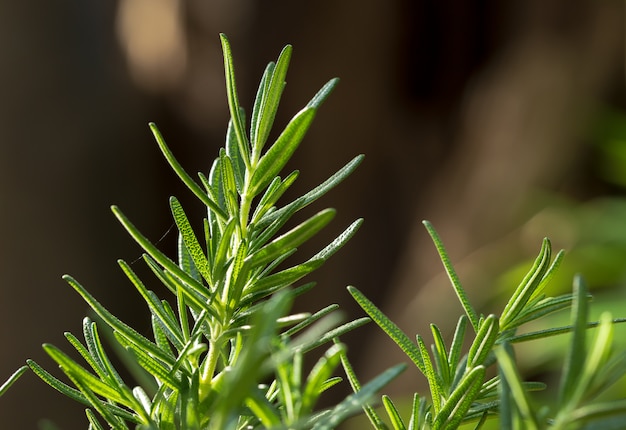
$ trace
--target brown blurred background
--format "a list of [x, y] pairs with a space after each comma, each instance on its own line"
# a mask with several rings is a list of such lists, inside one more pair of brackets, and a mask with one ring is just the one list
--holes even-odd
[[[319, 285], [302, 309], [314, 311], [332, 302], [339, 303], [351, 318], [362, 314], [346, 293], [345, 285], [358, 286], [411, 335], [428, 332], [427, 322], [434, 321], [448, 334], [461, 311], [442, 275], [435, 251], [420, 221], [429, 218], [442, 236], [473, 300], [485, 312], [493, 311], [491, 278], [537, 252], [543, 235], [555, 236], [555, 247], [574, 247], [571, 229], [563, 235], [564, 218], [540, 216], [557, 202], [587, 202], [602, 197], [621, 198], [624, 189], [600, 175], [594, 133], [598, 119], [609, 108], [618, 111], [624, 107], [624, 3], [616, 0], [492, 1], [379, 0], [369, 1], [120, 0], [116, 2], [0, 2], [0, 379], [4, 379], [28, 357], [54, 368], [39, 346], [46, 341], [70, 350], [61, 333], [67, 330], [79, 336], [86, 305], [59, 277], [70, 272], [122, 320], [146, 328], [149, 314], [115, 263], [117, 257], [133, 262], [141, 252], [112, 217], [108, 205], [117, 203], [148, 237], [175, 253], [167, 200], [170, 194], [193, 202], [161, 157], [146, 124], [155, 121], [184, 166], [191, 172], [207, 170], [223, 141], [228, 117], [218, 32], [226, 32], [232, 43], [242, 105], [249, 107], [266, 62], [275, 59], [286, 42], [294, 45], [294, 54], [276, 127], [281, 127], [329, 79], [338, 75], [342, 82], [321, 111], [290, 167], [302, 170], [293, 195], [309, 190], [360, 152], [367, 157], [356, 173], [315, 207], [336, 207], [340, 213], [325, 235], [301, 250], [304, 255], [312, 254], [358, 216], [367, 220], [355, 239], [314, 276]], [[0, 422], [12, 428], [32, 429], [45, 416], [64, 429], [87, 428], [82, 408], [27, 374], [0, 401]], [[372, 325], [346, 340], [360, 376], [365, 380], [404, 358]], [[413, 369], [389, 389], [396, 393], [414, 392], [420, 385]]]

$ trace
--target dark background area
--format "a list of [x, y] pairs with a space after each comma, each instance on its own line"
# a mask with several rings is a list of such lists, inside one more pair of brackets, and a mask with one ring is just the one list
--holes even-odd
[[[115, 262], [119, 257], [132, 262], [142, 253], [110, 214], [109, 206], [117, 203], [146, 235], [174, 255], [174, 235], [166, 199], [171, 195], [193, 202], [163, 160], [146, 125], [154, 120], [187, 171], [207, 171], [224, 139], [228, 116], [218, 32], [225, 32], [232, 42], [241, 103], [250, 107], [265, 64], [275, 58], [287, 42], [295, 48], [277, 123], [278, 131], [330, 77], [340, 76], [341, 84], [320, 111], [311, 130], [289, 167], [302, 170], [291, 198], [318, 184], [358, 153], [367, 157], [355, 174], [314, 207], [336, 207], [339, 214], [325, 233], [301, 250], [303, 255], [311, 255], [359, 216], [367, 220], [357, 236], [316, 274], [317, 288], [299, 308], [314, 311], [332, 302], [340, 303], [349, 318], [362, 315], [344, 288], [355, 284], [410, 334], [427, 332], [430, 320], [448, 329], [459, 313], [451, 289], [441, 282], [441, 265], [420, 220], [429, 218], [441, 234], [473, 298], [488, 308], [492, 292], [486, 278], [537, 252], [542, 237], [553, 233], [525, 227], [547, 204], [545, 194], [583, 202], [602, 196], [622, 196], [622, 189], [600, 178], [591, 131], [605, 108], [620, 109], [624, 104], [624, 5], [620, 0], [492, 1], [283, 1], [123, 0], [116, 2], [61, 2], [0, 2], [0, 379], [7, 377], [29, 357], [52, 369], [53, 365], [39, 346], [46, 341], [69, 350], [63, 331], [79, 335], [87, 306], [59, 277], [70, 272], [116, 315], [133, 326], [147, 327], [149, 314]], [[85, 428], [83, 409], [27, 373], [0, 401], [0, 420], [14, 428], [34, 428], [41, 417], [49, 418], [64, 429]], [[347, 339], [357, 370], [365, 380], [404, 358], [373, 326]], [[410, 372], [391, 388], [399, 393], [416, 391], [417, 374]], [[557, 235], [555, 247], [571, 245]]]

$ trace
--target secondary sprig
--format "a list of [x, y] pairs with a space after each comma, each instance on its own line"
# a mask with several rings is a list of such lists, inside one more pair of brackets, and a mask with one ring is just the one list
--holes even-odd
[[[416, 429], [449, 430], [458, 428], [461, 424], [474, 421], [478, 430], [491, 417], [498, 417], [501, 429], [549, 429], [602, 428], [611, 428], [626, 417], [626, 401], [599, 402], [595, 400], [601, 392], [626, 374], [626, 354], [613, 352], [610, 347], [614, 323], [625, 320], [613, 320], [609, 314], [604, 314], [599, 324], [587, 321], [587, 305], [590, 297], [581, 276], [574, 280], [574, 293], [555, 297], [546, 296], [543, 291], [559, 266], [564, 254], [561, 250], [553, 259], [550, 241], [544, 238], [540, 251], [531, 268], [510, 297], [500, 315], [479, 315], [472, 305], [451, 263], [441, 239], [431, 224], [425, 220], [424, 225], [433, 240], [443, 265], [465, 313], [459, 318], [450, 346], [446, 347], [441, 331], [436, 325], [431, 324], [433, 344], [429, 350], [423, 337], [418, 334], [415, 343], [393, 322], [356, 288], [348, 287], [349, 292], [363, 309], [402, 350], [428, 381], [430, 396], [415, 395], [407, 424], [389, 396], [382, 396], [382, 403], [394, 430]], [[574, 335], [563, 373], [558, 403], [554, 408], [538, 407], [531, 401], [527, 392], [546, 388], [544, 384], [522, 381], [513, 354], [511, 344], [552, 336], [573, 331]], [[565, 327], [552, 327], [522, 334], [518, 333], [519, 328], [527, 323], [569, 307], [572, 307], [572, 324]], [[384, 422], [372, 407], [366, 405], [364, 409], [375, 429], [386, 429]], [[600, 327], [592, 347], [588, 348], [585, 341], [587, 328]], [[354, 389], [360, 387], [347, 361], [344, 366]], [[471, 345], [467, 351], [463, 351], [468, 325], [473, 329]], [[487, 378], [486, 369], [495, 364], [499, 371], [497, 377]]]

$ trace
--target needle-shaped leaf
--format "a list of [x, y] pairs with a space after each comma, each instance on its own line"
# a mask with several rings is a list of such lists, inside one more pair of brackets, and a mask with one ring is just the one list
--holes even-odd
[[170, 197], [170, 204], [171, 210], [183, 243], [193, 261], [194, 266], [210, 286], [213, 282], [211, 274], [208, 265], [208, 260], [202, 248], [180, 203], [175, 197]]
[[231, 159], [226, 155], [225, 150], [221, 149], [220, 154], [221, 164], [220, 162], [223, 191], [224, 199], [225, 197], [226, 207], [230, 217], [238, 217], [239, 206], [237, 197], [240, 191], [237, 188], [235, 176]]
[[342, 352], [346, 349], [345, 345], [339, 344], [335, 344], [327, 350], [323, 356], [319, 358], [308, 375], [302, 395], [302, 408], [301, 413], [307, 415], [313, 412], [313, 409], [319, 397], [324, 390], [324, 384], [332, 375], [338, 365], [340, 364]]
[[160, 267], [157, 262], [153, 260], [150, 256], [144, 254], [144, 260], [148, 266], [163, 284], [174, 294], [178, 295], [182, 293], [191, 310], [199, 312], [203, 311], [215, 318], [217, 315], [217, 308], [210, 306], [211, 301], [213, 296], [202, 286], [187, 284]]
[[231, 242], [237, 226], [237, 218], [231, 218], [226, 225], [216, 250], [214, 258], [211, 277], [216, 282], [224, 277], [226, 271], [228, 259], [232, 257], [231, 252]]
[[370, 322], [370, 318], [361, 318], [345, 323], [333, 329], [328, 331], [319, 337], [312, 341], [308, 343], [301, 345], [300, 347], [303, 352], [307, 352], [316, 348], [328, 342], [330, 342], [334, 339], [340, 337], [349, 332], [366, 324]]
[[283, 217], [285, 213], [294, 213], [305, 207], [320, 198], [350, 175], [358, 166], [362, 161], [364, 157], [362, 154], [354, 158], [334, 174], [321, 184], [316, 187], [291, 203], [273, 212], [265, 217], [257, 223], [257, 227], [260, 228], [273, 222], [278, 218]]
[[0, 396], [5, 393], [18, 378], [22, 375], [28, 370], [28, 366], [22, 366], [13, 373], [0, 387]]
[[27, 363], [31, 370], [41, 379], [53, 388], [74, 400], [86, 405], [90, 404], [86, 397], [78, 390], [66, 384], [48, 372], [33, 360], [28, 359]]
[[551, 253], [551, 245], [549, 239], [545, 238], [542, 244], [541, 250], [534, 263], [507, 303], [501, 315], [500, 322], [502, 332], [515, 327], [514, 323], [515, 319], [520, 313], [537, 290], [542, 284], [542, 280], [550, 265]]
[[317, 261], [307, 262], [284, 270], [265, 277], [260, 280], [253, 283], [244, 291], [245, 295], [241, 299], [241, 304], [244, 305], [250, 302], [255, 301], [274, 293], [281, 289], [292, 285], [297, 281], [320, 267], [323, 262]]
[[162, 361], [157, 359], [135, 345], [127, 341], [127, 339], [119, 336], [118, 333], [115, 333], [118, 339], [135, 357], [139, 365], [156, 378], [161, 384], [166, 384], [168, 388], [177, 391], [181, 388], [180, 375], [177, 379], [175, 372], [172, 371], [172, 365], [165, 365]]
[[477, 314], [470, 302], [465, 291], [462, 286], [441, 239], [431, 223], [427, 221], [423, 221], [423, 223], [431, 237], [439, 254], [442, 263], [456, 293], [458, 298], [470, 321], [475, 331], [478, 331], [479, 322]]
[[193, 286], [197, 289], [205, 289], [202, 285], [188, 273], [184, 272], [181, 268], [162, 252], [145, 237], [116, 206], [112, 206], [112, 211], [130, 235], [150, 256], [171, 273], [179, 278], [186, 283]]
[[569, 403], [573, 405], [578, 405], [589, 398], [596, 391], [594, 385], [602, 382], [597, 380], [598, 370], [603, 368], [608, 360], [611, 352], [614, 329], [610, 312], [604, 312], [600, 318], [600, 323], [594, 340], [588, 352], [586, 350], [584, 365], [581, 372], [576, 378], [574, 391], [569, 399]]
[[233, 121], [235, 134], [241, 156], [246, 166], [250, 165], [249, 152], [249, 144], [246, 135], [244, 123], [243, 119], [241, 115], [235, 79], [233, 60], [232, 53], [229, 40], [224, 34], [220, 34], [220, 38], [224, 55], [224, 64], [226, 83], [227, 99], [232, 121]]
[[483, 364], [488, 355], [491, 351], [493, 346], [498, 338], [499, 330], [498, 318], [494, 315], [489, 315], [482, 323], [470, 348], [468, 355], [467, 365], [470, 369]]
[[[547, 297], [540, 300], [531, 306], [530, 305], [523, 309], [516, 319], [516, 325], [522, 325], [550, 314], [570, 307], [572, 303], [572, 294], [567, 294], [556, 297]], [[587, 299], [591, 299], [590, 294]]]
[[247, 191], [247, 195], [251, 197], [258, 195], [279, 173], [292, 156], [304, 137], [315, 116], [315, 109], [311, 108], [304, 108], [290, 121], [274, 143], [260, 159], [258, 164], [255, 169], [250, 180], [250, 185]]
[[140, 334], [135, 330], [121, 321], [100, 304], [85, 288], [69, 275], [65, 275], [64, 278], [83, 298], [100, 317], [111, 327], [121, 335], [138, 348], [146, 351], [166, 362], [170, 361], [170, 357], [166, 354], [156, 345]]
[[433, 408], [435, 413], [439, 412], [441, 408], [441, 401], [443, 393], [441, 387], [441, 383], [428, 353], [428, 349], [425, 344], [421, 336], [417, 334], [417, 344], [421, 354], [422, 360], [424, 364], [424, 374], [428, 381], [430, 389]]
[[408, 430], [419, 430], [423, 428], [423, 424], [426, 412], [426, 399], [421, 397], [416, 393], [414, 393], [411, 411], [411, 415], [409, 423]]
[[573, 283], [573, 299], [571, 311], [571, 320], [574, 330], [568, 353], [566, 356], [559, 391], [559, 402], [562, 406], [568, 403], [574, 394], [576, 386], [583, 369], [586, 355], [586, 343], [588, 312], [588, 302], [587, 298], [588, 292], [586, 284], [584, 280], [581, 276], [576, 276]]
[[313, 256], [310, 260], [317, 260], [326, 261], [347, 243], [356, 233], [360, 227], [363, 223], [363, 219], [357, 219], [328, 245], [323, 249]]
[[[69, 372], [68, 376], [84, 395], [89, 402], [89, 403], [107, 422], [113, 430], [129, 430], [126, 424], [112, 412], [107, 403], [103, 403], [95, 394], [91, 389], [91, 387], [84, 384], [82, 380], [78, 379], [75, 374]], [[137, 423], [142, 423], [137, 418], [133, 416], [133, 421]]]
[[256, 223], [259, 220], [273, 208], [273, 206], [285, 192], [295, 181], [299, 175], [299, 171], [294, 171], [281, 181], [280, 177], [275, 177], [260, 200], [252, 217], [252, 223]]
[[372, 396], [396, 377], [407, 367], [403, 364], [400, 364], [388, 369], [363, 386], [359, 392], [350, 395], [332, 409], [330, 413], [326, 415], [312, 427], [312, 430], [332, 430], [347, 417], [351, 415], [369, 402]]
[[279, 412], [263, 395], [259, 390], [255, 390], [250, 396], [245, 399], [245, 404], [265, 428], [269, 428], [278, 427], [281, 423]]
[[[241, 193], [243, 189], [245, 177], [246, 167], [240, 152], [232, 119], [229, 122], [227, 130], [226, 139], [225, 150], [232, 163], [233, 171], [237, 186], [237, 190]], [[244, 114], [243, 109], [240, 109], [240, 114], [243, 118]]]
[[442, 386], [442, 390], [445, 394], [448, 390], [450, 386], [452, 378], [448, 361], [448, 356], [442, 334], [439, 329], [435, 324], [431, 324], [430, 326], [434, 342], [432, 349], [433, 351], [433, 355], [437, 371], [440, 377]]
[[[512, 349], [508, 343], [503, 343], [494, 348], [494, 351], [498, 361], [499, 370], [509, 389], [501, 393], [505, 396], [511, 396], [511, 405], [515, 404], [515, 410], [519, 411], [525, 427], [524, 428], [530, 430], [536, 430], [539, 428], [537, 418], [531, 405], [514, 360], [512, 356]], [[506, 413], [513, 414], [512, 408], [508, 408]]]
[[406, 426], [403, 421], [400, 414], [397, 409], [395, 405], [389, 396], [383, 394], [382, 399], [383, 405], [388, 415], [394, 430], [406, 430]]
[[455, 330], [452, 343], [449, 352], [448, 361], [450, 368], [449, 375], [454, 375], [457, 368], [460, 360], [468, 319], [466, 315], [461, 315], [457, 324]]
[[44, 344], [43, 348], [59, 365], [68, 376], [72, 375], [81, 381], [93, 391], [102, 396], [129, 407], [127, 400], [124, 395], [120, 394], [115, 388], [107, 384], [89, 372], [64, 353], [59, 349], [50, 344]]
[[253, 106], [250, 127], [250, 137], [253, 147], [258, 140], [257, 131], [261, 118], [260, 119], [263, 109], [264, 103], [267, 97], [266, 96], [269, 89], [271, 79], [275, 69], [276, 63], [272, 61], [267, 64], [258, 87]]
[[316, 94], [309, 102], [306, 107], [308, 107], [317, 109], [326, 99], [332, 92], [339, 82], [339, 78], [333, 78], [326, 83]]
[[335, 311], [340, 307], [336, 304], [332, 304], [316, 312], [301, 322], [282, 333], [281, 335], [283, 338], [290, 337], [307, 327], [308, 327], [325, 316]]
[[152, 314], [157, 318], [159, 322], [167, 332], [169, 337], [177, 349], [182, 349], [184, 342], [183, 335], [177, 323], [165, 310], [162, 304], [145, 286], [136, 274], [126, 262], [122, 260], [118, 260], [118, 263], [123, 271], [139, 292], [146, 302]]
[[89, 430], [105, 430], [100, 423], [97, 418], [94, 412], [90, 409], [86, 409], [85, 412], [87, 417], [90, 424]]
[[[125, 385], [121, 377], [112, 364], [104, 350], [97, 328], [96, 323], [91, 321], [89, 318], [84, 318], [83, 323], [83, 332], [85, 337], [85, 341], [88, 349], [89, 355], [97, 365], [94, 369], [103, 380], [107, 381], [110, 385], [118, 387], [119, 390], [125, 390]], [[66, 336], [69, 341], [72, 336]], [[86, 359], [91, 365], [91, 360]], [[74, 344], [75, 348], [78, 345]]]
[[[343, 351], [341, 355], [341, 363], [350, 385], [354, 393], [361, 391], [361, 384], [357, 377], [355, 372], [349, 360], [345, 351]], [[371, 423], [376, 430], [386, 430], [387, 427], [374, 408], [368, 404], [364, 404], [362, 407]], [[339, 344], [339, 339], [335, 337], [334, 342]]]
[[355, 287], [349, 286], [348, 291], [361, 307], [383, 330], [402, 350], [421, 371], [425, 374], [425, 367], [420, 350], [402, 330], [394, 323]]
[[253, 153], [259, 155], [267, 139], [273, 124], [283, 90], [285, 86], [285, 80], [292, 52], [292, 46], [286, 45], [283, 49], [274, 67], [265, 70], [269, 70], [269, 81], [262, 81], [265, 91], [262, 92], [262, 98], [258, 118], [255, 122], [255, 129], [253, 134]]
[[170, 165], [186, 186], [208, 207], [221, 219], [227, 219], [226, 215], [216, 202], [211, 199], [207, 194], [188, 174], [175, 158], [172, 152], [166, 144], [164, 139], [157, 127], [154, 123], [150, 123], [149, 125], [163, 154]]
[[469, 371], [447, 400], [441, 409], [436, 415], [432, 427], [433, 430], [456, 429], [461, 422], [474, 401], [481, 387], [485, 374], [485, 368], [482, 366], [478, 366]]
[[250, 262], [251, 268], [266, 264], [277, 258], [285, 252], [297, 247], [316, 234], [334, 218], [336, 212], [332, 209], [327, 209], [318, 213], [274, 240], [246, 259]]

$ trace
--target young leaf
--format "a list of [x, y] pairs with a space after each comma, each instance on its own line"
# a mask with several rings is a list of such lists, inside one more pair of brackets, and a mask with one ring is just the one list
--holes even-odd
[[382, 398], [383, 405], [389, 417], [394, 430], [406, 430], [406, 426], [403, 421], [398, 411], [390, 397], [386, 395], [383, 395]]
[[292, 47], [288, 45], [283, 48], [274, 67], [270, 69], [270, 79], [267, 85], [267, 90], [262, 93], [262, 99], [258, 119], [255, 126], [253, 145], [253, 154], [260, 154], [271, 130], [282, 93], [285, 86], [285, 79], [292, 52]]
[[485, 375], [485, 368], [482, 366], [477, 366], [468, 372], [461, 382], [451, 394], [441, 409], [436, 414], [432, 428], [433, 430], [454, 429], [461, 423], [479, 391]]
[[255, 196], [273, 180], [279, 173], [291, 157], [302, 140], [315, 116], [315, 109], [311, 108], [305, 108], [297, 114], [288, 124], [276, 141], [260, 159], [258, 164], [250, 180], [250, 184], [247, 192], [247, 196]]
[[483, 364], [488, 355], [491, 351], [494, 344], [498, 337], [499, 329], [498, 318], [494, 315], [490, 315], [482, 322], [474, 341], [471, 346], [468, 355], [467, 365], [470, 369], [479, 365]]
[[425, 372], [423, 372], [427, 379], [429, 384], [434, 412], [438, 413], [441, 408], [441, 399], [443, 394], [440, 379], [435, 370], [429, 355], [428, 350], [421, 336], [417, 334], [416, 338], [418, 347], [420, 351]]
[[449, 374], [452, 375], [455, 373], [460, 361], [464, 338], [467, 325], [468, 319], [466, 315], [461, 315], [457, 324], [450, 349], [448, 358], [448, 362], [450, 367]]
[[324, 383], [331, 377], [332, 373], [339, 364], [341, 359], [341, 354], [347, 349], [344, 345], [334, 343], [316, 363], [307, 378], [304, 390], [302, 394], [302, 399], [301, 414], [310, 414], [313, 410], [313, 408], [323, 390]]
[[501, 315], [500, 320], [501, 331], [505, 331], [514, 328], [518, 325], [515, 320], [532, 297], [536, 296], [545, 284], [544, 278], [550, 272], [551, 246], [549, 239], [544, 238], [540, 252], [531, 268], [513, 294], [507, 303]]
[[448, 360], [448, 356], [442, 334], [439, 329], [434, 323], [430, 325], [433, 336], [434, 343], [432, 347], [436, 368], [441, 381], [442, 389], [445, 395], [450, 387], [451, 379], [450, 366]]
[[230, 112], [234, 127], [236, 138], [241, 156], [246, 166], [250, 167], [249, 150], [249, 144], [247, 139], [243, 120], [241, 116], [240, 107], [235, 80], [232, 51], [228, 39], [224, 34], [220, 34], [220, 38], [224, 55], [224, 65], [226, 82], [227, 96]]

